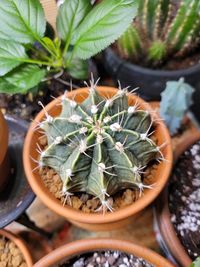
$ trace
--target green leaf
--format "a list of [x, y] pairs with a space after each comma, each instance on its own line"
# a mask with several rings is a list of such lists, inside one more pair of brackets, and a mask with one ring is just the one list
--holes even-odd
[[0, 27], [0, 38], [4, 39], [13, 40], [22, 43], [30, 43], [43, 37], [45, 31], [46, 25], [45, 17], [44, 12], [40, 3], [39, 0], [1, 0], [0, 16], [1, 20]]
[[18, 93], [25, 93], [30, 89], [36, 86], [45, 76], [46, 72], [44, 69], [40, 69], [38, 66], [34, 65], [23, 65], [12, 71], [8, 74], [2, 78], [0, 80], [0, 92], [3, 93], [13, 94]]
[[0, 39], [0, 76], [2, 76], [4, 75], [22, 63], [23, 63], [23, 58], [27, 58], [27, 56], [24, 47], [21, 45], [12, 41], [11, 41]]
[[104, 49], [112, 43], [121, 36], [121, 35], [128, 27], [137, 13], [137, 1], [131, 0], [112, 0], [108, 1], [104, 0], [102, 2], [94, 7], [85, 18], [78, 28], [74, 31], [72, 43], [74, 46], [74, 56], [83, 59], [87, 59]]
[[42, 40], [43, 42], [49, 49], [51, 51], [59, 58], [61, 56], [60, 43], [59, 43], [57, 38], [56, 37], [55, 41], [53, 41], [48, 37], [43, 37]]
[[80, 79], [80, 80], [88, 78], [89, 70], [89, 66], [88, 61], [77, 59], [73, 59], [73, 60], [67, 70], [68, 70], [68, 72], [72, 77], [76, 79]]
[[63, 40], [67, 42], [71, 37], [73, 32], [77, 27], [90, 10], [91, 10], [92, 6], [89, 0], [65, 0], [65, 2], [60, 6], [57, 18], [57, 29], [60, 36]]
[[198, 257], [192, 264], [190, 267], [200, 267], [200, 257]]

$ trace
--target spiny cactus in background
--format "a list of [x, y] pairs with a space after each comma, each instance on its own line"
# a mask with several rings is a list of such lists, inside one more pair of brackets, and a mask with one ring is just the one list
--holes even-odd
[[151, 188], [151, 186], [143, 184], [143, 180], [142, 176], [146, 168], [150, 162], [155, 159], [159, 161], [163, 159], [163, 155], [159, 147], [150, 137], [153, 132], [153, 121], [149, 112], [143, 110], [139, 110], [137, 103], [131, 106], [128, 105], [128, 88], [123, 89], [120, 87], [116, 94], [111, 98], [106, 99], [99, 94], [96, 88], [98, 82], [91, 81], [91, 85], [88, 88], [89, 96], [80, 104], [64, 95], [61, 100], [62, 110], [59, 116], [54, 118], [49, 115], [45, 110], [46, 118], [40, 125], [41, 129], [45, 132], [48, 140], [48, 146], [44, 151], [40, 150], [39, 168], [47, 166], [53, 168], [61, 177], [63, 184], [62, 192], [66, 200], [70, 200], [70, 196], [77, 192], [85, 192], [99, 198], [101, 202], [103, 211], [108, 210], [112, 211], [112, 207], [108, 200], [110, 196], [123, 189], [130, 188], [136, 188], [142, 192], [144, 188]]
[[160, 114], [162, 118], [163, 118], [169, 129], [172, 135], [176, 133], [180, 127], [184, 116], [185, 114], [188, 110], [192, 103], [192, 97], [194, 90], [195, 89], [188, 84], [184, 82], [184, 78], [180, 78], [180, 80], [178, 81], [168, 81], [165, 89], [162, 93], [161, 95], [162, 99], [160, 105]]
[[146, 64], [151, 65], [157, 65], [161, 63], [170, 56], [184, 56], [187, 52], [191, 52], [199, 43], [200, 29], [200, 0], [182, 0], [177, 3], [179, 1], [171, 0], [144, 0], [139, 2], [138, 16], [135, 21], [117, 42], [119, 49], [126, 58], [133, 58], [134, 61], [138, 62], [142, 59], [146, 58]]

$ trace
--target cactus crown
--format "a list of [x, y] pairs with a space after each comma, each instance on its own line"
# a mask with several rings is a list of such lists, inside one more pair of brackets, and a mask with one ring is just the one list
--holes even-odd
[[181, 0], [178, 5], [175, 0], [144, 0], [139, 2], [139, 6], [138, 15], [135, 21], [123, 35], [118, 42], [119, 49], [125, 57], [130, 58], [132, 57], [134, 61], [138, 62], [142, 59], [146, 58], [146, 64], [149, 65], [155, 66], [161, 63], [170, 56], [184, 56], [187, 52], [191, 52], [199, 43], [200, 21], [200, 0]]
[[123, 189], [132, 188], [136, 188], [142, 192], [144, 188], [152, 188], [150, 186], [143, 184], [143, 174], [150, 161], [163, 159], [162, 151], [151, 138], [153, 121], [148, 111], [139, 110], [136, 102], [133, 106], [128, 106], [128, 93], [127, 88], [123, 89], [120, 87], [116, 94], [111, 98], [106, 99], [100, 95], [96, 89], [97, 83], [92, 82], [88, 89], [89, 94], [86, 100], [79, 104], [65, 95], [61, 99], [62, 110], [59, 116], [54, 118], [46, 113], [46, 119], [39, 125], [47, 136], [48, 142], [48, 146], [40, 153], [39, 166], [43, 167], [47, 166], [53, 168], [61, 177], [63, 184], [62, 192], [67, 197], [76, 192], [85, 192], [94, 196], [100, 199], [103, 208], [112, 211], [112, 207], [110, 207], [107, 200], [110, 196]]
[[193, 87], [188, 84], [184, 82], [184, 78], [180, 78], [179, 81], [168, 81], [165, 89], [162, 93], [161, 95], [162, 99], [160, 105], [160, 113], [161, 117], [165, 120], [165, 122], [169, 129], [172, 135], [177, 133], [181, 125], [183, 118], [185, 114], [189, 109], [189, 108], [192, 104], [192, 96], [194, 92], [195, 91]]

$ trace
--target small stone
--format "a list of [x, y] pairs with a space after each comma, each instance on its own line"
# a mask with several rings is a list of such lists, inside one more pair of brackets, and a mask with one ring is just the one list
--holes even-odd
[[71, 200], [72, 202], [72, 207], [78, 210], [78, 208], [79, 210], [82, 204], [82, 201], [77, 197], [76, 196], [72, 196]]

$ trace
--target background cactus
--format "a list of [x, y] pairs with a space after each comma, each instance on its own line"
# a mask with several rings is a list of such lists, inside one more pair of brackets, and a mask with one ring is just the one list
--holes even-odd
[[43, 152], [40, 148], [39, 168], [47, 166], [53, 168], [61, 177], [63, 184], [62, 192], [66, 199], [76, 192], [85, 192], [99, 198], [101, 202], [103, 210], [107, 209], [112, 210], [108, 200], [110, 196], [123, 189], [130, 188], [137, 188], [142, 192], [144, 188], [151, 188], [151, 186], [143, 184], [143, 174], [150, 161], [157, 159], [158, 161], [163, 159], [162, 151], [151, 138], [153, 123], [152, 119], [148, 111], [139, 110], [137, 103], [132, 106], [128, 106], [128, 93], [127, 88], [119, 90], [112, 98], [108, 99], [101, 96], [96, 89], [96, 84], [92, 80], [89, 89], [89, 94], [86, 100], [79, 104], [65, 95], [61, 98], [62, 111], [58, 117], [52, 118], [46, 111], [46, 118], [40, 125], [41, 129], [44, 130], [48, 140], [48, 145]]
[[157, 65], [161, 63], [170, 56], [182, 56], [196, 48], [199, 43], [200, 29], [200, 0], [183, 0], [179, 1], [173, 0], [145, 0], [143, 1], [139, 1], [139, 6], [138, 15], [135, 21], [123, 35], [118, 42], [118, 46], [123, 55], [128, 58], [134, 58], [132, 59], [137, 62], [146, 59], [146, 65]]
[[161, 97], [162, 97], [160, 105], [160, 114], [162, 118], [163, 118], [169, 129], [172, 135], [176, 133], [179, 129], [186, 113], [189, 109], [193, 102], [192, 100], [192, 96], [194, 92], [195, 91], [193, 87], [188, 84], [184, 82], [184, 78], [180, 78], [180, 80], [178, 81], [168, 81], [165, 90], [162, 92]]

